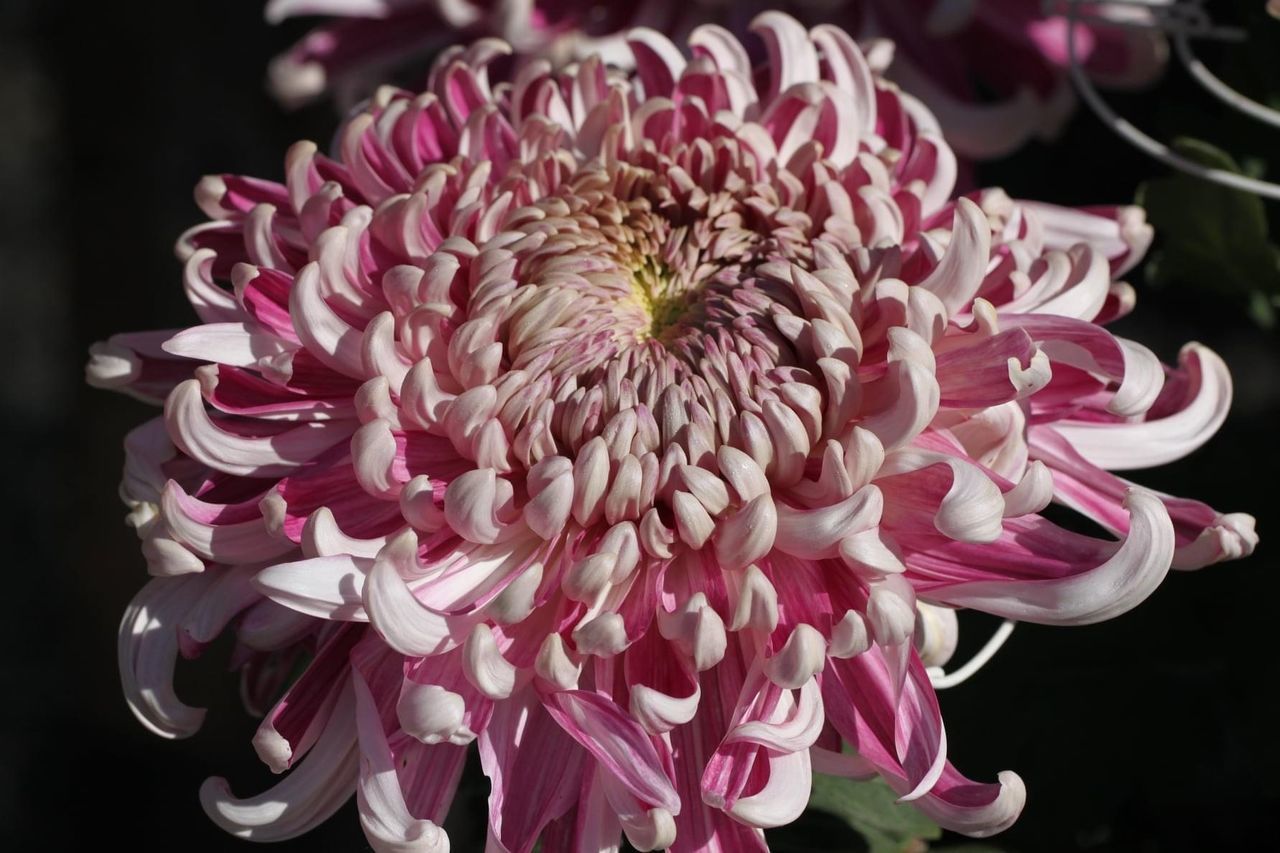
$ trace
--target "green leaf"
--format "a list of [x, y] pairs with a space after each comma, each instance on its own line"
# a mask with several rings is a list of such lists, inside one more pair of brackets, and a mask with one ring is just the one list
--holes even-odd
[[[1265, 206], [1259, 196], [1215, 184], [1189, 175], [1177, 174], [1148, 181], [1139, 188], [1137, 202], [1143, 206], [1161, 242], [1161, 249], [1147, 265], [1147, 275], [1152, 284], [1202, 288], [1234, 299], [1262, 322], [1272, 319], [1263, 306], [1272, 304], [1272, 297], [1280, 294], [1280, 251], [1270, 240]], [[1208, 167], [1244, 174], [1244, 170], [1226, 153], [1202, 141], [1183, 138], [1174, 143], [1180, 154]], [[1249, 171], [1261, 170], [1261, 165], [1254, 162]]]
[[1275, 327], [1277, 306], [1276, 297], [1269, 297], [1258, 290], [1250, 295], [1249, 312], [1253, 320], [1262, 328], [1271, 329]]
[[857, 781], [815, 773], [809, 804], [810, 808], [830, 813], [842, 819], [868, 842], [870, 853], [905, 853], [927, 849], [926, 841], [941, 838], [941, 829], [920, 812], [908, 805], [896, 803], [897, 795], [881, 780]]

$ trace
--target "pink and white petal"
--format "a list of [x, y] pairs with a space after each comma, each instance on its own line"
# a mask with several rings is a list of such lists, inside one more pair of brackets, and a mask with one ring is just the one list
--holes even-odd
[[626, 650], [623, 661], [624, 677], [629, 689], [629, 709], [632, 717], [650, 734], [662, 734], [689, 722], [697, 711], [701, 695], [696, 667], [687, 655], [681, 653], [657, 631], [650, 630]]
[[252, 583], [257, 567], [241, 565], [212, 568], [204, 574], [213, 581], [183, 618], [179, 628], [179, 641], [182, 654], [190, 659], [196, 657], [221, 634], [229, 622], [247, 608], [261, 599], [261, 594]]
[[121, 495], [126, 503], [136, 510], [145, 505], [148, 515], [145, 519], [131, 517], [129, 522], [142, 536], [155, 516], [154, 503], [158, 502], [165, 485], [170, 478], [166, 472], [178, 453], [169, 437], [162, 417], [154, 417], [128, 432], [124, 441], [126, 459], [120, 487]]
[[356, 793], [361, 825], [370, 844], [377, 853], [449, 853], [449, 839], [443, 829], [428, 819], [416, 817], [409, 809], [398, 773], [394, 755], [389, 745], [376, 702], [359, 669], [353, 667], [351, 676], [356, 706], [356, 719], [360, 757]]
[[1010, 770], [997, 773], [997, 783], [975, 783], [965, 777], [948, 762], [937, 782], [926, 795], [913, 801], [912, 805], [944, 828], [972, 837], [983, 838], [1003, 832], [1017, 820], [1025, 804], [1026, 796], [1025, 785], [1019, 776]]
[[644, 99], [672, 96], [676, 84], [685, 69], [686, 61], [680, 50], [663, 34], [647, 27], [638, 27], [627, 32], [627, 44], [631, 51], [635, 62], [635, 72], [643, 88]]
[[[1064, 420], [1055, 425], [1055, 429], [1086, 459], [1099, 467], [1109, 470], [1129, 470], [1156, 466], [1182, 458], [1202, 445], [1217, 432], [1228, 414], [1232, 397], [1232, 382], [1226, 366], [1219, 356], [1200, 344], [1192, 343], [1183, 348], [1179, 358], [1181, 369], [1186, 373], [1186, 389], [1183, 398], [1172, 405], [1169, 413], [1139, 421], [1113, 423], [1075, 420]], [[1161, 401], [1157, 401], [1155, 409], [1161, 409]]]
[[862, 52], [849, 34], [839, 27], [823, 23], [810, 31], [810, 38], [821, 54], [821, 58], [827, 69], [823, 79], [828, 79], [841, 91], [853, 94], [852, 102], [859, 112], [857, 129], [860, 137], [873, 133], [876, 125], [875, 106], [876, 102], [874, 77]]
[[177, 333], [163, 344], [163, 350], [172, 356], [253, 369], [261, 359], [280, 355], [294, 349], [293, 345], [267, 332], [258, 330], [245, 323], [215, 323], [190, 328]]
[[167, 738], [183, 738], [193, 734], [201, 727], [206, 711], [184, 704], [174, 693], [173, 674], [179, 651], [178, 626], [210, 586], [211, 581], [203, 572], [179, 577], [154, 579], [144, 586], [129, 604], [121, 621], [118, 637], [118, 662], [123, 690], [130, 709], [142, 724], [157, 735]]
[[85, 379], [88, 384], [97, 388], [120, 391], [149, 404], [161, 403], [176, 384], [189, 377], [193, 364], [188, 360], [170, 355], [161, 346], [174, 335], [172, 329], [154, 332], [129, 333], [114, 335], [106, 341], [93, 344], [89, 349], [90, 359], [85, 368]]
[[[907, 773], [896, 756], [900, 751], [894, 747], [897, 713], [884, 684], [884, 664], [867, 661], [870, 667], [853, 664], [876, 653], [875, 649], [849, 661], [834, 662], [823, 675], [823, 692], [835, 730], [856, 750], [858, 761], [847, 761], [848, 756], [833, 754], [821, 766], [855, 778], [862, 777], [870, 764], [899, 795], [917, 794], [911, 803], [945, 828], [976, 837], [986, 837], [1006, 829], [1016, 820], [1025, 802], [1025, 788], [1019, 776], [1006, 770], [998, 775], [998, 784], [974, 783], [960, 774], [949, 762], [940, 761], [929, 774], [931, 780], [926, 790]], [[936, 708], [936, 698], [917, 658], [912, 665], [914, 675], [907, 682], [919, 688], [921, 697], [933, 697], [923, 706]], [[910, 747], [905, 754], [912, 757]]]
[[[347, 389], [334, 389], [337, 393], [325, 394], [321, 389], [289, 387], [245, 369], [221, 365], [206, 365], [196, 370], [196, 377], [201, 381], [202, 391], [209, 404], [222, 413], [278, 421], [307, 421], [352, 418], [356, 417], [356, 408]], [[295, 353], [294, 366], [298, 362]]]
[[654, 740], [638, 724], [610, 699], [600, 694], [581, 690], [555, 691], [543, 697], [544, 706], [553, 719], [635, 797], [650, 807], [662, 808], [674, 814], [680, 810], [680, 800], [665, 769]]
[[1219, 562], [1243, 558], [1252, 554], [1259, 540], [1255, 529], [1256, 519], [1247, 513], [1231, 513], [1218, 516], [1192, 542], [1178, 547], [1175, 552], [1172, 568], [1183, 571], [1194, 570]]
[[[1124, 495], [1134, 484], [1096, 467], [1080, 456], [1070, 444], [1049, 425], [1033, 427], [1029, 434], [1031, 451], [1035, 458], [1052, 469], [1055, 496], [1061, 503], [1074, 509], [1116, 535], [1125, 535], [1129, 528], [1129, 517], [1123, 508]], [[1179, 570], [1194, 570], [1217, 562], [1250, 556], [1258, 542], [1254, 517], [1241, 513], [1222, 514], [1199, 501], [1160, 495], [1173, 523], [1176, 547], [1172, 567]]]
[[341, 318], [327, 303], [322, 292], [320, 263], [314, 262], [304, 267], [298, 274], [290, 291], [289, 312], [299, 339], [320, 362], [336, 372], [357, 379], [366, 379], [363, 361], [363, 329], [354, 327]]
[[489, 803], [489, 841], [491, 849], [508, 853], [530, 853], [543, 829], [549, 822], [569, 812], [577, 802], [585, 769], [589, 768], [588, 755], [547, 712], [532, 688], [526, 688], [505, 701], [496, 704], [492, 719], [478, 740], [481, 764], [491, 784]]
[[776, 708], [766, 718], [750, 719], [735, 726], [726, 734], [723, 743], [727, 744], [740, 742], [757, 744], [774, 752], [785, 753], [805, 751], [815, 743], [822, 729], [825, 720], [820, 688], [816, 676], [810, 678], [798, 691], [798, 697], [793, 697], [790, 692], [784, 693]]
[[1007, 314], [1000, 317], [1003, 325], [1021, 327], [1037, 341], [1053, 363], [1069, 365], [1094, 375], [1100, 375], [1120, 384], [1107, 406], [1107, 412], [1124, 417], [1139, 415], [1149, 410], [1159, 396], [1165, 381], [1163, 369], [1158, 360], [1146, 347], [1112, 335], [1098, 325], [1073, 318], [1039, 314]]
[[1045, 249], [1065, 250], [1079, 243], [1087, 243], [1103, 254], [1112, 264], [1112, 277], [1119, 277], [1135, 265], [1146, 254], [1155, 233], [1147, 222], [1143, 209], [1135, 206], [1073, 208], [1020, 199], [1017, 204], [1023, 211], [1035, 217], [1042, 230]]
[[916, 285], [939, 297], [949, 314], [954, 317], [967, 309], [981, 286], [986, 275], [990, 254], [991, 231], [986, 216], [978, 206], [967, 198], [957, 199], [952, 226], [951, 241], [942, 257], [932, 271]]
[[[959, 543], [908, 555], [907, 565], [927, 577], [939, 570], [951, 577], [935, 585], [928, 581], [917, 588], [922, 598], [957, 607], [969, 607], [1010, 619], [1056, 625], [1088, 624], [1113, 618], [1133, 608], [1153, 592], [1170, 569], [1175, 547], [1174, 529], [1161, 499], [1146, 491], [1132, 489], [1124, 501], [1131, 515], [1128, 537], [1120, 544], [1096, 542], [1058, 529], [1041, 520], [1013, 519], [1006, 522], [1005, 533], [997, 543], [978, 546]], [[1102, 561], [1091, 565], [1089, 550]], [[956, 581], [966, 575], [976, 579]]]
[[591, 772], [584, 773], [583, 790], [578, 806], [574, 828], [574, 845], [567, 853], [606, 853], [620, 849], [622, 827], [606, 795], [603, 775], [606, 771], [598, 765]]
[[794, 821], [802, 814], [808, 803], [812, 784], [812, 771], [808, 749], [796, 753], [770, 755], [763, 769], [767, 777], [758, 789], [738, 799], [726, 810], [733, 818], [753, 827], [770, 828], [785, 825]]
[[350, 668], [348, 655], [364, 632], [356, 626], [341, 627], [322, 642], [313, 660], [268, 713], [253, 738], [253, 746], [259, 757], [274, 773], [283, 773], [306, 755], [326, 729], [333, 710], [344, 693]]
[[267, 598], [263, 598], [246, 610], [236, 626], [236, 640], [245, 647], [260, 652], [277, 652], [295, 647], [306, 637], [321, 626], [311, 617], [285, 607]]
[[204, 502], [187, 494], [177, 482], [171, 480], [166, 485], [160, 502], [166, 526], [176, 539], [186, 545], [203, 558], [229, 564], [243, 564], [259, 562], [282, 556], [297, 547], [287, 539], [270, 534], [260, 514], [247, 520], [219, 521], [220, 516], [227, 515], [227, 507]]
[[1054, 282], [1057, 286], [1056, 290], [1045, 298], [1036, 302], [1034, 312], [1093, 320], [1102, 310], [1110, 293], [1111, 279], [1110, 270], [1104, 257], [1086, 244], [1080, 244], [1064, 252], [1067, 262], [1065, 277]]
[[347, 536], [338, 525], [331, 509], [322, 505], [309, 516], [302, 530], [300, 545], [304, 555], [311, 557], [349, 556], [371, 560], [384, 548], [391, 535], [368, 539]]
[[[726, 716], [728, 732], [708, 759], [701, 782], [703, 802], [724, 810], [736, 819], [761, 828], [779, 825], [794, 819], [807, 803], [809, 772], [808, 750], [820, 733], [822, 726], [822, 702], [811, 692], [799, 707], [791, 691], [777, 686], [764, 676], [765, 668], [758, 659], [747, 672], [738, 695], [732, 698], [722, 695], [722, 701], [734, 701], [736, 706], [731, 716]], [[822, 640], [810, 625], [799, 625], [791, 637], [807, 632]], [[803, 801], [796, 798], [802, 770], [804, 777], [802, 788]], [[775, 747], [796, 746], [796, 751], [774, 750]], [[741, 729], [747, 737], [734, 739], [733, 733]], [[722, 691], [733, 679], [719, 681]], [[799, 686], [813, 680], [811, 671]], [[736, 656], [726, 659], [742, 667]], [[758, 741], [768, 742], [771, 746], [759, 745]], [[786, 656], [785, 646], [778, 657]]]
[[822, 676], [824, 700], [832, 725], [863, 760], [868, 762], [889, 781], [896, 780], [900, 783], [894, 787], [905, 800], [915, 800], [927, 794], [939, 779], [946, 762], [946, 737], [936, 697], [923, 664], [914, 649], [908, 649], [906, 672], [899, 689], [895, 663], [881, 647], [873, 647], [862, 654], [843, 660], [832, 660]]
[[364, 590], [370, 566], [370, 560], [344, 555], [338, 555], [278, 564], [264, 569], [255, 576], [254, 584], [263, 595], [290, 609], [320, 619], [367, 622], [369, 618], [364, 605]]
[[[350, 422], [308, 422], [266, 435], [246, 435], [233, 431], [236, 421], [216, 422], [206, 411], [199, 380], [190, 379], [176, 387], [165, 403], [165, 420], [174, 443], [188, 455], [216, 470], [233, 476], [248, 477], [286, 476], [351, 435], [357, 424]], [[265, 422], [257, 421], [254, 426], [263, 428]]]
[[399, 566], [405, 555], [417, 549], [417, 541], [410, 531], [393, 538], [374, 561], [363, 591], [364, 609], [371, 623], [389, 646], [410, 657], [428, 656], [445, 652], [458, 646], [465, 640], [472, 620], [453, 617], [423, 605], [414, 595], [401, 575]]
[[904, 360], [890, 362], [889, 371], [885, 376], [867, 386], [864, 408], [867, 413], [860, 426], [876, 436], [887, 451], [907, 444], [926, 428], [937, 412], [941, 393], [931, 367]]
[[259, 842], [283, 841], [301, 835], [325, 820], [350, 799], [356, 785], [359, 752], [356, 733], [354, 696], [349, 681], [344, 688], [322, 733], [304, 760], [278, 783], [263, 793], [243, 799], [234, 797], [225, 778], [215, 777], [207, 779], [200, 789], [200, 801], [206, 813], [214, 823], [236, 837]]
[[762, 100], [766, 104], [798, 84], [817, 82], [820, 78], [817, 52], [808, 34], [797, 20], [780, 12], [770, 11], [762, 13], [752, 20], [749, 28], [763, 39], [769, 56], [770, 85]]
[[231, 294], [216, 283], [213, 270], [218, 254], [210, 248], [197, 249], [184, 261], [183, 280], [185, 295], [197, 314], [204, 323], [237, 322], [244, 320], [244, 314]]
[[810, 509], [799, 509], [780, 502], [776, 504], [778, 521], [775, 547], [788, 554], [807, 559], [820, 559], [837, 556], [841, 539], [875, 528], [879, 524], [884, 506], [884, 499], [881, 490], [873, 484], [865, 486], [848, 497], [829, 505]]
[[700, 704], [697, 713], [691, 722], [677, 727], [668, 735], [674, 758], [676, 788], [681, 801], [681, 811], [676, 817], [676, 839], [671, 849], [677, 853], [768, 853], [762, 831], [733, 819], [723, 810], [705, 802], [702, 783], [707, 762], [728, 729], [729, 717], [741, 686], [741, 676], [735, 672], [740, 664], [731, 661], [700, 674], [701, 690], [708, 698]]
[[920, 527], [920, 516], [928, 512], [932, 527], [950, 539], [966, 542], [987, 543], [996, 541], [1001, 535], [1005, 504], [999, 488], [979, 467], [957, 456], [905, 447], [888, 455], [876, 482], [884, 494], [886, 510], [883, 523], [888, 530], [909, 530]]

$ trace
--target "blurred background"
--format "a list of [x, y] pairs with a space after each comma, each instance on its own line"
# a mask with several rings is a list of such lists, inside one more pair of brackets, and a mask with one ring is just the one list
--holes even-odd
[[[249, 745], [256, 723], [240, 708], [219, 647], [178, 669], [179, 694], [211, 709], [204, 731], [186, 742], [165, 742], [146, 733], [127, 711], [116, 680], [115, 633], [121, 612], [147, 576], [116, 493], [125, 431], [149, 415], [142, 404], [81, 384], [87, 346], [117, 331], [183, 326], [191, 321], [171, 246], [181, 230], [201, 220], [190, 191], [203, 173], [220, 170], [278, 179], [286, 146], [300, 137], [326, 143], [336, 120], [326, 104], [286, 114], [263, 91], [265, 63], [306, 27], [266, 28], [255, 0], [105, 3], [0, 0], [0, 352], [0, 419], [5, 453], [5, 604], [0, 626], [0, 834], [22, 849], [61, 850], [125, 841], [136, 853], [248, 849], [207, 822], [196, 796], [204, 777], [225, 774], [239, 793], [260, 790], [269, 779]], [[1118, 329], [1172, 362], [1182, 342], [1198, 339], [1223, 354], [1237, 379], [1233, 415], [1212, 443], [1180, 463], [1139, 475], [1144, 484], [1257, 516], [1263, 544], [1250, 560], [1171, 577], [1145, 605], [1115, 621], [1082, 629], [1020, 628], [982, 674], [941, 696], [953, 760], [976, 780], [1010, 767], [1022, 775], [1030, 794], [1022, 820], [992, 843], [1004, 851], [1202, 851], [1271, 849], [1280, 813], [1280, 745], [1270, 691], [1274, 680], [1280, 582], [1272, 564], [1278, 532], [1280, 339], [1271, 328], [1268, 272], [1243, 264], [1235, 202], [1189, 190], [1176, 208], [1151, 215], [1173, 219], [1158, 266], [1134, 271], [1139, 307]], [[1132, 202], [1144, 181], [1167, 174], [1082, 112], [1059, 140], [978, 170], [979, 183], [1003, 185], [1011, 194], [1065, 204]], [[1145, 94], [1111, 98], [1121, 113], [1163, 140], [1189, 134], [1230, 152], [1242, 168], [1280, 173], [1280, 134], [1227, 113], [1172, 67], [1163, 83]], [[1205, 61], [1257, 95], [1280, 94], [1280, 23], [1255, 15], [1247, 46], [1205, 46]], [[472, 767], [449, 822], [454, 851], [482, 850], [485, 781]], [[778, 850], [861, 850], [863, 842], [839, 823], [814, 816], [772, 838]], [[276, 850], [368, 850], [350, 806], [318, 831]], [[995, 628], [981, 617], [963, 616], [962, 660]], [[1222, 224], [1219, 235], [1177, 230], [1188, 210]], [[1275, 242], [1280, 209], [1259, 205], [1245, 216], [1271, 215], [1263, 239]], [[1224, 20], [1262, 2], [1222, 3]], [[1197, 234], [1212, 244], [1193, 260], [1186, 259]]]

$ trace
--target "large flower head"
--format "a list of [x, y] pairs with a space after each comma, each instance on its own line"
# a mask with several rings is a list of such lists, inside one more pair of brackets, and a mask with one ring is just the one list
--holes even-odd
[[[131, 433], [123, 491], [153, 576], [123, 620], [119, 657], [128, 701], [144, 724], [170, 738], [193, 734], [203, 716], [174, 695], [171, 667], [232, 627], [246, 698], [266, 713], [253, 746], [283, 781], [263, 794], [239, 800], [220, 779], [201, 790], [208, 814], [234, 834], [265, 841], [303, 833], [356, 793], [364, 829], [376, 850], [444, 850], [443, 820], [471, 741], [493, 786], [488, 809], [494, 850], [607, 850], [624, 834], [637, 849], [764, 850], [762, 829], [792, 821], [806, 805], [812, 771], [879, 776], [945, 826], [978, 836], [1000, 831], [1018, 816], [1025, 792], [1016, 774], [973, 783], [951, 766], [931, 674], [953, 645], [954, 607], [1046, 624], [1075, 625], [1118, 616], [1152, 593], [1171, 566], [1191, 569], [1251, 551], [1253, 519], [1142, 490], [1106, 471], [1172, 461], [1207, 440], [1227, 413], [1231, 383], [1218, 356], [1192, 343], [1174, 368], [1098, 325], [1130, 310], [1134, 292], [1116, 281], [1151, 238], [1136, 209], [1073, 210], [1011, 199], [996, 189], [953, 199], [954, 158], [924, 107], [877, 76], [847, 34], [769, 12], [754, 23], [768, 60], [758, 69], [728, 31], [704, 26], [681, 48], [649, 29], [631, 32], [634, 74], [589, 58], [560, 73], [539, 62], [498, 83], [485, 70], [507, 47], [491, 40], [442, 55], [423, 94], [384, 89], [342, 128], [331, 157], [302, 142], [287, 154], [285, 183], [226, 175], [204, 179], [196, 199], [212, 220], [183, 236], [184, 286], [202, 324], [181, 331], [119, 336], [95, 348], [90, 381], [164, 403], [164, 414]], [[1065, 531], [1037, 514], [1056, 499], [1115, 534], [1102, 539]]]
[[299, 15], [332, 16], [271, 65], [272, 90], [286, 103], [297, 103], [333, 88], [345, 99], [363, 97], [393, 69], [426, 65], [426, 59], [461, 33], [469, 36], [494, 35], [505, 39], [521, 54], [546, 57], [556, 64], [598, 53], [615, 63], [631, 64], [625, 36], [630, 27], [647, 26], [682, 39], [696, 26], [714, 21], [741, 35], [757, 12], [781, 5], [806, 24], [835, 23], [872, 48], [868, 56], [877, 71], [888, 65], [892, 50], [882, 39], [892, 39], [899, 54], [890, 75], [923, 100], [940, 119], [951, 145], [966, 156], [987, 157], [1009, 153], [1031, 138], [1054, 136], [1075, 103], [1066, 72], [1073, 58], [1099, 83], [1127, 88], [1151, 82], [1161, 69], [1169, 48], [1156, 23], [1175, 0], [1153, 0], [1146, 4], [1099, 2], [1079, 5], [1068, 19], [1068, 4], [1031, 0], [792, 0], [788, 2], [697, 0], [639, 0], [629, 3], [603, 3], [585, 0], [271, 0], [266, 15], [272, 21]]

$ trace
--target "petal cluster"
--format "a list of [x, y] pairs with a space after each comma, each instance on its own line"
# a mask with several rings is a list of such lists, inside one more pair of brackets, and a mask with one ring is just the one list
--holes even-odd
[[[230, 175], [205, 178], [195, 196], [210, 220], [183, 235], [184, 287], [201, 324], [176, 332], [119, 335], [93, 349], [89, 381], [163, 404], [163, 414], [130, 433], [123, 491], [152, 576], [121, 623], [120, 664], [129, 703], [146, 726], [167, 738], [194, 734], [204, 715], [175, 696], [171, 668], [231, 629], [246, 700], [264, 715], [253, 747], [282, 781], [265, 793], [241, 799], [219, 778], [201, 789], [206, 811], [232, 834], [265, 842], [304, 833], [356, 793], [365, 832], [376, 851], [447, 850], [442, 823], [472, 741], [491, 784], [489, 838], [494, 850], [609, 850], [624, 836], [639, 850], [765, 850], [762, 829], [790, 822], [806, 807], [812, 772], [880, 777], [943, 825], [978, 837], [1000, 831], [1019, 815], [1025, 792], [1016, 774], [973, 783], [951, 765], [932, 679], [953, 649], [957, 607], [1048, 625], [1081, 625], [1117, 616], [1149, 596], [1171, 567], [1189, 569], [1248, 554], [1256, 544], [1252, 518], [1143, 490], [1110, 472], [1170, 462], [1206, 441], [1226, 417], [1232, 386], [1220, 358], [1192, 343], [1173, 367], [1100, 325], [1131, 310], [1134, 291], [1116, 279], [1139, 258], [1152, 236], [1137, 209], [1063, 209], [986, 190], [954, 198], [955, 158], [928, 110], [879, 76], [848, 34], [769, 12], [754, 20], [763, 66], [727, 30], [704, 25], [681, 48], [651, 29], [628, 34], [632, 73], [592, 56], [560, 72], [537, 60], [499, 81], [488, 70], [509, 48], [491, 39], [444, 53], [422, 94], [386, 88], [342, 126], [330, 156], [303, 142], [288, 152], [283, 183]], [[1067, 531], [1038, 514], [1056, 500], [1112, 534], [1101, 539]]]
[[624, 38], [629, 28], [645, 25], [682, 39], [700, 24], [718, 23], [741, 35], [754, 14], [780, 5], [807, 25], [833, 23], [853, 34], [868, 50], [869, 62], [926, 102], [946, 130], [948, 141], [962, 156], [1000, 157], [1033, 138], [1054, 136], [1075, 105], [1067, 73], [1072, 55], [1098, 83], [1121, 87], [1137, 87], [1153, 80], [1164, 65], [1169, 48], [1157, 25], [1158, 6], [1173, 6], [1173, 0], [1151, 0], [1147, 4], [1096, 2], [1077, 10], [1074, 22], [1067, 21], [1067, 5], [1030, 0], [984, 0], [980, 3], [945, 0], [794, 0], [788, 3], [649, 0], [624, 4], [546, 0], [519, 2], [484, 0], [272, 0], [267, 5], [268, 21], [306, 14], [332, 16], [271, 65], [272, 89], [286, 104], [304, 101], [330, 89], [349, 102], [363, 97], [394, 68], [426, 68], [426, 59], [458, 36], [500, 36], [522, 54], [545, 57], [557, 65], [598, 53], [614, 64], [632, 63]]

